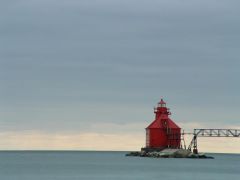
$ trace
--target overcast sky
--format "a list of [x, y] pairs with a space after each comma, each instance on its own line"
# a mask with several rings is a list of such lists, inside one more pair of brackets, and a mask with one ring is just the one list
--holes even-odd
[[[185, 129], [204, 127], [215, 128], [240, 127], [240, 79], [240, 22], [240, 2], [236, 0], [150, 0], [56, 0], [6, 0], [0, 2], [0, 130], [1, 140], [0, 149], [26, 149], [37, 148], [44, 149], [65, 148], [59, 139], [59, 143], [53, 138], [65, 136], [71, 139], [65, 142], [68, 149], [118, 149], [134, 148], [144, 145], [145, 127], [154, 119], [153, 106], [163, 97], [172, 111], [172, 118]], [[84, 144], [89, 138], [94, 141], [106, 137], [114, 144], [118, 142], [118, 146], [112, 146], [103, 142], [97, 147], [92, 144]], [[128, 144], [119, 145], [118, 137], [121, 136], [123, 142], [130, 138], [134, 141], [134, 145]], [[31, 144], [29, 139], [37, 144]]]

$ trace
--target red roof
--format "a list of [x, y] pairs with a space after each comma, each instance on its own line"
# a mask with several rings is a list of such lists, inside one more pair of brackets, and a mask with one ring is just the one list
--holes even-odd
[[158, 104], [165, 104], [167, 103], [163, 101], [163, 100], [162, 98]]
[[[147, 128], [147, 129], [154, 128], [161, 128], [159, 129], [164, 128], [163, 125], [162, 120], [165, 119], [165, 118], [159, 118], [157, 119], [150, 124]], [[180, 129], [180, 127], [176, 124], [169, 118], [166, 118], [167, 119], [168, 123], [168, 127], [174, 129]]]

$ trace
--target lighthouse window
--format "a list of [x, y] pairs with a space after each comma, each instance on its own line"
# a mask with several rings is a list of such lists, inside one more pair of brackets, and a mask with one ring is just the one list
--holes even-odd
[[161, 104], [160, 107], [166, 107], [166, 104]]

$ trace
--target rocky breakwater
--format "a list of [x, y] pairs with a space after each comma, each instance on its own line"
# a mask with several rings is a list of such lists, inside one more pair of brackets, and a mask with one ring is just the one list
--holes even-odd
[[165, 149], [161, 151], [156, 151], [148, 152], [144, 151], [136, 152], [131, 152], [125, 155], [128, 156], [136, 156], [143, 157], [160, 158], [188, 158], [205, 159], [213, 159], [213, 157], [207, 156], [204, 154], [203, 153], [195, 154], [188, 150], [184, 149]]

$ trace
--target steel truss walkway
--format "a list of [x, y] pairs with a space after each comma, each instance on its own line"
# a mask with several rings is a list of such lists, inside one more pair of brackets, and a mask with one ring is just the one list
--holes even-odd
[[194, 132], [192, 133], [183, 133], [183, 135], [186, 134], [193, 134], [193, 138], [188, 148], [191, 151], [193, 146], [193, 153], [197, 154], [198, 153], [197, 142], [197, 137], [240, 137], [240, 129], [194, 129]]

